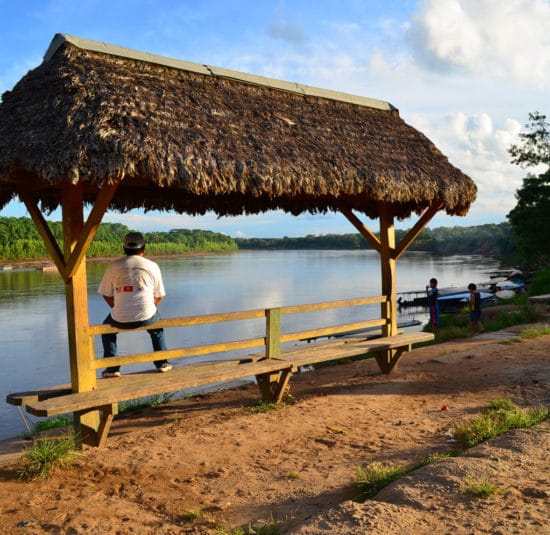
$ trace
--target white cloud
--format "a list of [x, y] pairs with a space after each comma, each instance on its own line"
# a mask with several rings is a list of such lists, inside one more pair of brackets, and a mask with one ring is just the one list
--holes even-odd
[[511, 78], [523, 82], [530, 82], [540, 87], [550, 87], [550, 2], [545, 0], [449, 0], [425, 0], [420, 10], [412, 19], [409, 30], [409, 37], [415, 59], [422, 65], [432, 70], [441, 72], [458, 71], [503, 79]]
[[448, 157], [451, 162], [459, 167], [474, 180], [478, 188], [477, 199], [471, 210], [470, 216], [486, 220], [503, 220], [505, 216], [515, 205], [515, 192], [520, 187], [525, 171], [511, 164], [508, 150], [511, 144], [518, 142], [518, 134], [521, 129], [520, 123], [513, 119], [507, 119], [498, 124], [487, 112], [472, 116], [462, 112], [447, 114], [438, 121], [430, 121], [430, 138]]

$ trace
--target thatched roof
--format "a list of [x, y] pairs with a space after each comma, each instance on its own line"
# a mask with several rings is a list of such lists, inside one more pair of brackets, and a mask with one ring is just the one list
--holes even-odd
[[370, 217], [378, 217], [379, 203], [391, 203], [394, 215], [402, 219], [439, 201], [448, 214], [465, 215], [477, 192], [473, 181], [453, 165], [424, 135], [405, 123], [389, 103], [164, 58], [59, 34], [54, 39], [41, 65], [22, 78], [12, 90], [4, 93], [0, 107], [0, 208], [23, 188], [32, 190], [46, 210], [59, 206], [61, 187], [68, 181], [85, 183], [88, 201], [94, 199], [99, 188], [117, 178], [123, 179], [109, 208], [123, 211], [136, 207], [200, 214], [211, 209], [221, 215], [253, 213], [279, 208], [292, 213], [338, 210], [339, 202]]

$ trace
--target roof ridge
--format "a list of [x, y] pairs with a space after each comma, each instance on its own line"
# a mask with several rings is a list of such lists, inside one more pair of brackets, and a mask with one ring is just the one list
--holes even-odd
[[398, 111], [393, 105], [385, 101], [316, 87], [298, 83], [281, 80], [208, 65], [189, 62], [118, 46], [103, 42], [91, 40], [61, 33], [56, 33], [44, 56], [44, 62], [49, 61], [60, 47], [67, 42], [81, 49], [157, 64], [204, 75], [233, 80], [299, 94], [305, 96], [319, 97], [387, 111]]

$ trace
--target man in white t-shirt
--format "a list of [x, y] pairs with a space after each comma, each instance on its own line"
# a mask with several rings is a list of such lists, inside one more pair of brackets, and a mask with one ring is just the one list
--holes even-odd
[[[145, 251], [145, 241], [143, 235], [137, 232], [130, 232], [125, 236], [123, 248], [126, 256], [112, 262], [106, 271], [99, 286], [98, 290], [112, 310], [103, 323], [122, 328], [130, 329], [151, 324], [160, 318], [157, 307], [164, 297], [165, 291], [159, 266], [154, 262], [144, 257]], [[113, 357], [117, 355], [117, 333], [110, 333], [101, 335], [104, 352], [104, 358]], [[148, 329], [154, 351], [167, 350], [163, 328]], [[120, 376], [120, 366], [113, 366], [105, 369], [102, 373], [103, 378]], [[173, 366], [166, 360], [154, 361], [156, 369], [161, 372], [169, 371]]]

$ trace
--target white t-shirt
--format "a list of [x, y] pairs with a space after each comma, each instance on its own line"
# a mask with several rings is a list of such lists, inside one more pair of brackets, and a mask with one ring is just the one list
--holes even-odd
[[112, 317], [116, 322], [127, 323], [147, 320], [155, 314], [156, 308], [154, 301], [154, 297], [165, 297], [165, 292], [160, 269], [156, 263], [139, 255], [132, 255], [123, 257], [111, 263], [104, 275], [98, 289], [99, 294], [114, 298], [114, 306], [111, 312]]

